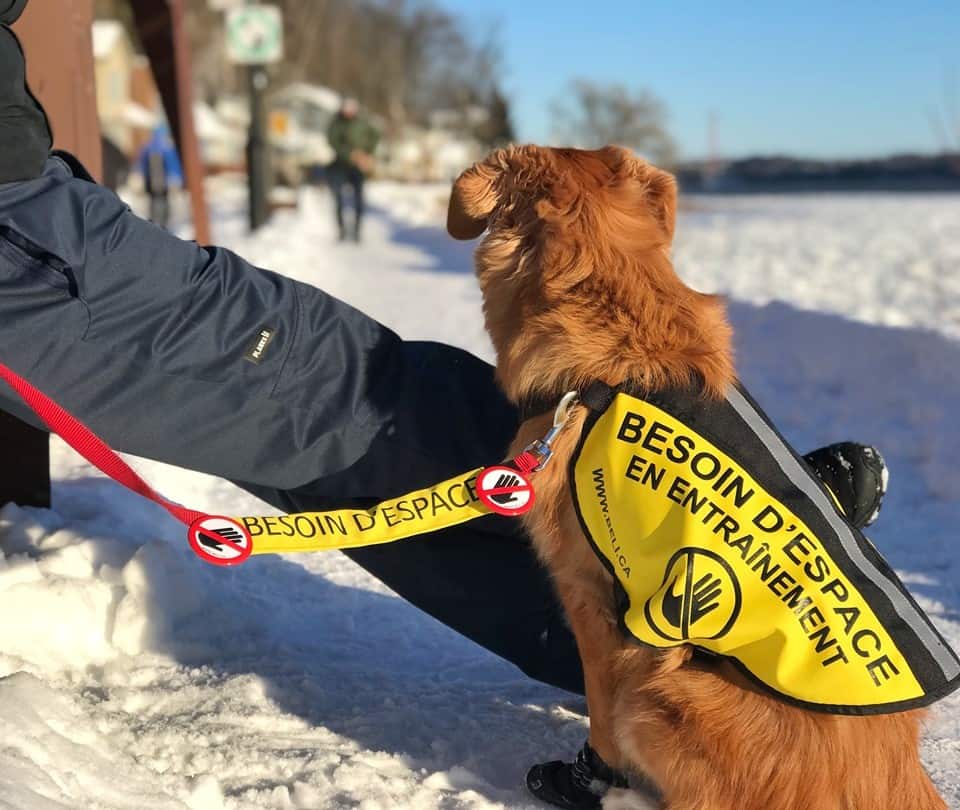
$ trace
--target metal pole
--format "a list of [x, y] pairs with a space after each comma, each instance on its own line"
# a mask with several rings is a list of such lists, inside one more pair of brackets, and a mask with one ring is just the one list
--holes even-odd
[[268, 76], [265, 68], [261, 65], [254, 65], [249, 67], [249, 84], [251, 117], [247, 153], [249, 188], [250, 227], [253, 232], [261, 227], [268, 220], [267, 191], [269, 166], [268, 161], [266, 137], [264, 93], [268, 83]]
[[196, 134], [193, 110], [192, 62], [184, 18], [184, 0], [167, 0], [172, 26], [171, 38], [173, 46], [176, 82], [176, 104], [178, 112], [177, 142], [189, 192], [194, 223], [194, 238], [201, 245], [209, 244], [211, 240], [210, 222], [204, 187], [204, 168], [201, 160], [199, 142]]

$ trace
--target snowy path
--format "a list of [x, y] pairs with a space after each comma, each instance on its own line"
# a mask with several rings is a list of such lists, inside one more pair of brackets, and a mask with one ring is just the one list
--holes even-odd
[[[262, 559], [231, 573], [207, 568], [191, 559], [178, 526], [155, 508], [105, 481], [58, 442], [54, 443], [55, 509], [51, 512], [6, 507], [0, 516], [0, 808], [27, 810], [182, 808], [201, 810], [380, 808], [534, 808], [520, 786], [526, 765], [539, 758], [569, 754], [581, 743], [585, 730], [582, 700], [537, 683], [411, 608], [338, 554]], [[954, 423], [960, 404], [960, 200], [954, 197], [848, 197], [699, 199], [678, 225], [677, 266], [691, 284], [730, 295], [742, 373], [759, 400], [800, 448], [849, 436], [875, 442], [883, 448], [894, 475], [884, 515], [871, 535], [948, 637], [960, 647], [960, 549], [954, 525], [960, 514], [960, 434]], [[262, 265], [322, 286], [386, 322], [408, 338], [439, 338], [490, 357], [470, 268], [470, 246], [450, 241], [441, 233], [445, 188], [382, 186], [371, 189], [375, 210], [363, 246], [333, 244], [326, 199], [306, 194], [298, 214], [285, 214], [253, 240], [243, 236], [235, 188], [218, 196], [219, 240]], [[200, 508], [237, 514], [256, 509], [253, 498], [220, 481], [140, 459], [135, 463], [164, 493]], [[924, 746], [925, 761], [951, 807], [960, 809], [960, 698], [954, 696], [935, 707]]]

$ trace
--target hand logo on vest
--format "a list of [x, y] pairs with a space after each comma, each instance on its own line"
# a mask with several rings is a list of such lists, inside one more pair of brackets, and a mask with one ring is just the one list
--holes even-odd
[[668, 562], [661, 588], [645, 603], [644, 614], [651, 628], [661, 637], [671, 641], [687, 641], [701, 639], [717, 639], [727, 634], [740, 613], [742, 599], [740, 585], [733, 570], [727, 562], [715, 553], [701, 549], [685, 548], [675, 553]]
[[[707, 614], [720, 606], [719, 596], [722, 594], [721, 579], [707, 572], [693, 584], [689, 615], [685, 615], [683, 610], [684, 604], [684, 593], [685, 583], [680, 583], [680, 576], [678, 573], [663, 597], [662, 609], [665, 617], [671, 625], [679, 629], [683, 627], [683, 621], [687, 620], [692, 626]], [[680, 586], [680, 592], [676, 590], [678, 582]]]

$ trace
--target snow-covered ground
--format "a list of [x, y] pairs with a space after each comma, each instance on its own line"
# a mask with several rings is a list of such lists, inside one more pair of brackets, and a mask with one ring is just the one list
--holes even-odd
[[[573, 753], [586, 734], [583, 700], [538, 684], [405, 604], [344, 558], [335, 554], [258, 558], [236, 571], [213, 570], [194, 559], [173, 519], [103, 478], [55, 440], [53, 511], [5, 507], [0, 519], [0, 807], [18, 810], [85, 810], [407, 808], [534, 808], [521, 786], [526, 767], [535, 760]], [[813, 196], [691, 199], [678, 227], [677, 266], [694, 287], [726, 294], [737, 330], [740, 370], [753, 392], [799, 448], [851, 437], [879, 444], [892, 468], [892, 491], [872, 536], [955, 647], [960, 647], [960, 430], [960, 198], [945, 196]], [[240, 190], [221, 180], [214, 203], [218, 239], [256, 262], [325, 288], [388, 323], [406, 337], [445, 340], [490, 357], [470, 268], [470, 246], [454, 243], [442, 234], [445, 188], [378, 185], [370, 190], [374, 209], [363, 246], [334, 243], [328, 202], [321, 192], [306, 192], [298, 212], [282, 214], [255, 238], [244, 236]], [[138, 459], [136, 465], [163, 493], [197, 508], [237, 515], [264, 509], [252, 497], [219, 480]], [[932, 710], [923, 758], [951, 807], [960, 809], [960, 697], [952, 696]]]

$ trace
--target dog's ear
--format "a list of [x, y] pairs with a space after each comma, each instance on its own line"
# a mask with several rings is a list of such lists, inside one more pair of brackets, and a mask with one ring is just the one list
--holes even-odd
[[656, 220], [664, 232], [668, 241], [672, 242], [675, 228], [677, 201], [677, 184], [673, 175], [649, 165], [648, 170], [642, 178], [645, 185], [644, 192], [649, 206]]
[[674, 176], [638, 157], [631, 151], [623, 147], [609, 146], [599, 151], [607, 164], [617, 175], [628, 178], [639, 186], [645, 208], [652, 216], [666, 238], [667, 243], [672, 242], [675, 229], [677, 201], [677, 184]]
[[486, 228], [489, 217], [494, 211], [499, 201], [497, 182], [503, 172], [504, 165], [500, 152], [495, 152], [487, 158], [464, 171], [454, 183], [449, 204], [447, 222], [448, 233], [454, 238], [460, 240], [470, 240], [479, 237]]

